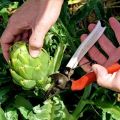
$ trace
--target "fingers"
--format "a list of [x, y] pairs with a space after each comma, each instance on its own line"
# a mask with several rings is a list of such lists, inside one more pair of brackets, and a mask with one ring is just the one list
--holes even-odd
[[29, 52], [32, 57], [37, 57], [39, 55], [40, 51], [43, 46], [45, 36], [48, 31], [53, 24], [50, 20], [46, 25], [45, 21], [43, 22], [40, 21], [42, 20], [38, 20], [38, 22], [35, 27], [36, 28], [32, 29], [32, 33], [29, 40]]
[[1, 37], [1, 45], [3, 53], [4, 58], [8, 61], [9, 59], [9, 48], [11, 44], [15, 37], [14, 34], [16, 33], [12, 31], [14, 30], [10, 27], [7, 27], [5, 31], [3, 33]]
[[25, 41], [27, 41], [29, 36], [28, 30], [27, 32], [26, 30], [23, 34], [21, 39]]
[[[37, 57], [43, 45], [43, 43], [45, 35], [53, 24], [56, 22], [59, 16], [63, 2], [63, 0], [58, 1], [54, 1], [50, 0], [46, 1], [42, 0], [44, 1], [41, 1], [40, 14], [37, 16], [34, 30], [32, 30], [32, 35], [29, 40], [29, 51], [31, 56], [33, 57]], [[57, 7], [52, 7], [55, 5]]]
[[[109, 57], [108, 61], [107, 62], [107, 58], [94, 46], [90, 49], [88, 53], [89, 53], [90, 57], [98, 63], [102, 65], [108, 66], [112, 63], [117, 61], [114, 61], [119, 59], [119, 54], [118, 56], [119, 50], [116, 50], [116, 48], [108, 38], [103, 34], [98, 41], [99, 43], [99, 44], [104, 51], [108, 56], [111, 56], [113, 53], [115, 57], [113, 58], [114, 57]], [[90, 24], [88, 27], [88, 29], [90, 32], [94, 29], [95, 25], [96, 24]], [[85, 61], [85, 57], [84, 60], [83, 60], [79, 63], [81, 64]], [[85, 39], [83, 36], [83, 39], [81, 35], [81, 37], [81, 41]]]
[[22, 31], [24, 32], [20, 34], [15, 37], [13, 42], [22, 41], [28, 42], [29, 36], [29, 35], [28, 31]]
[[[90, 57], [91, 57], [91, 59], [95, 60], [96, 62], [102, 65], [105, 63], [107, 59], [106, 58], [94, 45], [88, 52]], [[90, 30], [90, 33], [93, 30], [93, 26], [96, 26], [92, 24], [91, 25], [90, 24], [88, 28]], [[84, 34], [81, 36], [81, 41], [83, 41], [85, 39], [85, 35]], [[87, 35], [86, 35], [87, 38]], [[91, 25], [92, 25], [92, 26]], [[92, 28], [92, 29], [91, 28]]]
[[[115, 63], [116, 62], [120, 59], [120, 54], [119, 56], [120, 50], [120, 48], [115, 48], [114, 50], [110, 49], [111, 53], [110, 51], [109, 58], [106, 63], [105, 66], [109, 66], [111, 63]], [[120, 33], [119, 35], [120, 23], [113, 17], [112, 16], [109, 20], [110, 25], [113, 30], [115, 33], [117, 39], [120, 45]], [[105, 47], [108, 48], [112, 48], [110, 47]]]
[[101, 86], [106, 88], [111, 89], [115, 91], [120, 92], [120, 80], [119, 82], [120, 75], [120, 71], [116, 72], [115, 72], [112, 74], [108, 74], [107, 69], [102, 66], [98, 65], [99, 64], [94, 64], [92, 67], [92, 68], [96, 75], [97, 79], [97, 83]]
[[17, 35], [19, 36], [16, 36], [14, 42], [20, 41], [21, 39], [21, 35]]
[[[108, 56], [111, 54], [111, 51], [114, 51], [116, 48], [108, 38], [103, 34], [98, 41], [99, 44], [104, 51]], [[88, 29], [90, 32], [94, 29], [95, 25], [96, 24], [90, 24], [88, 27]], [[108, 48], [109, 48], [109, 49], [108, 50]]]
[[[98, 63], [102, 65], [106, 62], [107, 59], [105, 57], [94, 45], [88, 52], [90, 57], [91, 57], [91, 59], [96, 61]], [[79, 64], [84, 71], [89, 72], [91, 69], [91, 64], [90, 66], [91, 61], [89, 61], [85, 56], [79, 63]], [[81, 41], [85, 40], [85, 39], [87, 36], [87, 34], [83, 34], [80, 39]], [[86, 63], [88, 64], [85, 64]]]
[[79, 63], [79, 65], [84, 71], [88, 73], [89, 72], [91, 71], [90, 61], [85, 57], [83, 57]]
[[37, 36], [39, 35], [35, 36], [37, 35], [33, 32], [29, 40], [29, 51], [31, 56], [33, 57], [37, 57], [38, 56], [41, 49], [43, 45], [43, 39], [45, 38], [41, 37], [43, 38], [39, 37]]
[[115, 92], [120, 92], [120, 70], [118, 71], [115, 73], [114, 72], [115, 76], [114, 79], [112, 81], [112, 90], [117, 91]]
[[19, 33], [24, 32], [22, 29], [17, 28], [17, 26], [15, 27], [16, 26], [12, 24], [8, 24], [8, 25], [2, 35], [0, 39], [1, 41], [1, 48], [2, 46], [3, 55], [7, 62], [9, 59], [9, 47], [15, 42], [20, 40], [24, 37], [24, 38], [28, 36], [23, 35], [25, 36], [22, 37], [23, 36]]
[[113, 52], [112, 50], [111, 53], [106, 63], [105, 62], [105, 66], [109, 66], [114, 63], [118, 62], [120, 59], [120, 47], [116, 48]]
[[98, 63], [102, 65], [104, 65], [107, 59], [94, 45], [88, 52], [90, 57], [92, 58], [90, 59], [92, 59]]
[[120, 45], [120, 23], [113, 17], [112, 16], [109, 20], [110, 25], [113, 30], [115, 33], [117, 39]]
[[46, 34], [50, 28], [49, 26], [45, 26], [40, 24], [35, 28], [36, 29], [32, 31], [32, 35], [30, 36], [29, 43], [29, 51], [31, 56], [33, 57], [37, 57], [38, 56], [43, 45], [44, 39], [44, 38]]
[[111, 88], [111, 80], [113, 79], [110, 79], [111, 75], [109, 73], [108, 75], [107, 68], [106, 70], [103, 66], [96, 64], [95, 63], [92, 67], [92, 68], [95, 73], [97, 78], [97, 82], [100, 86], [104, 87]]

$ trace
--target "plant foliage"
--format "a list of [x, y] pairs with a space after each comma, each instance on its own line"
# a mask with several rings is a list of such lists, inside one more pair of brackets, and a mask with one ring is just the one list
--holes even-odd
[[[45, 89], [41, 90], [40, 87], [34, 85], [31, 89], [22, 89], [21, 84], [21, 79], [15, 81], [15, 84], [12, 80], [16, 78], [10, 74], [9, 67], [8, 63], [4, 60], [1, 49], [0, 50], [0, 105], [1, 103], [0, 112], [0, 120], [80, 120], [120, 120], [120, 104], [117, 98], [117, 93], [100, 87], [95, 83], [87, 87], [82, 91], [77, 92], [73, 92], [69, 90], [61, 90], [57, 93], [50, 96], [46, 96]], [[89, 33], [87, 27], [91, 22], [95, 22], [100, 19], [104, 20], [107, 27], [105, 34], [113, 43], [113, 44], [117, 46], [116, 38], [113, 32], [108, 23], [109, 17], [113, 15], [120, 21], [119, 12], [120, 2], [116, 0], [111, 0], [107, 1], [103, 0], [76, 0], [73, 3], [73, 0], [69, 0], [69, 2], [65, 1], [64, 2], [60, 16], [57, 22], [54, 24], [46, 35], [43, 49], [45, 49], [47, 56], [46, 60], [51, 58], [51, 67], [47, 67], [50, 65], [44, 65], [46, 66], [41, 68], [45, 71], [50, 71], [46, 74], [49, 75], [53, 73], [62, 71], [65, 66], [70, 58], [73, 54], [80, 43], [79, 38], [84, 33]], [[7, 24], [9, 18], [24, 1], [25, 0], [0, 0], [0, 34], [2, 34]], [[80, 77], [85, 73], [80, 67], [75, 70], [75, 77]], [[15, 71], [14, 68], [18, 65], [12, 63], [11, 69]], [[30, 69], [25, 71], [25, 75], [29, 74]], [[22, 65], [15, 69], [18, 70]], [[46, 62], [41, 59], [40, 58], [41, 62]], [[29, 66], [33, 65], [29, 62]], [[97, 47], [101, 50], [98, 44]], [[32, 63], [36, 65], [36, 62]], [[25, 65], [22, 66], [25, 68]], [[22, 87], [25, 88], [25, 86]]]

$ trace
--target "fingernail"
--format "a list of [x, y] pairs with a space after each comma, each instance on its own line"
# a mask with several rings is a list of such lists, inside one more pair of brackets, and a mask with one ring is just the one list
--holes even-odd
[[114, 17], [110, 17], [109, 20], [109, 21], [113, 20], [112, 21], [116, 19]]
[[112, 17], [110, 18], [109, 19], [109, 23], [114, 24], [115, 24], [117, 20], [113, 17]]
[[36, 57], [38, 57], [39, 53], [39, 51], [37, 50], [31, 50], [30, 55], [35, 58]]

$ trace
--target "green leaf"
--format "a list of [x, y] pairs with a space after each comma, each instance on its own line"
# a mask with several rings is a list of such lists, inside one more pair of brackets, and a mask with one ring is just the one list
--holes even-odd
[[102, 111], [102, 120], [106, 120], [106, 112]]
[[8, 107], [5, 111], [5, 115], [7, 119], [8, 120], [18, 120], [18, 116], [17, 111], [13, 106]]
[[7, 98], [8, 98], [7, 93], [10, 92], [11, 88], [8, 86], [5, 87], [0, 89], [0, 103], [1, 103], [5, 102]]
[[77, 11], [79, 12], [76, 12], [76, 14], [72, 16], [69, 22], [69, 30], [72, 35], [76, 36], [76, 31], [75, 31], [77, 27], [76, 24], [77, 22], [78, 24], [78, 21], [84, 20], [94, 9], [95, 6], [99, 0], [87, 0], [87, 3], [82, 7]]
[[[99, 0], [88, 0], [87, 4], [84, 5], [72, 18], [72, 19], [71, 19], [72, 21], [71, 22], [77, 22], [78, 20], [84, 19], [87, 15], [89, 15], [92, 10], [94, 9], [94, 6], [99, 2]], [[74, 20], [74, 21], [73, 21]]]
[[105, 19], [105, 14], [103, 1], [99, 0], [97, 3], [96, 5], [95, 3], [94, 10], [96, 14], [97, 19]]
[[25, 119], [27, 119], [28, 115], [28, 114], [32, 109], [32, 105], [31, 104], [28, 100], [21, 96], [16, 96], [15, 101], [15, 107], [18, 109]]
[[107, 113], [110, 114], [111, 117], [116, 120], [120, 120], [120, 106], [116, 105], [113, 105], [111, 102], [107, 101], [102, 102], [104, 101], [101, 102], [101, 100], [94, 101], [90, 100], [84, 100], [83, 103], [88, 104], [92, 104], [96, 106], [98, 108], [102, 110], [102, 111]]
[[51, 99], [49, 99], [45, 101], [43, 106], [37, 105], [39, 106], [35, 106], [33, 109], [33, 112], [31, 111], [28, 116], [28, 119], [31, 120], [67, 120], [65, 119], [71, 120], [73, 119], [69, 113], [68, 112], [65, 106], [61, 100], [57, 97], [53, 97], [52, 101]]
[[91, 91], [91, 86], [87, 86], [89, 87], [86, 87], [83, 94], [76, 107], [72, 115], [73, 115], [74, 118], [78, 119], [80, 115], [83, 111], [83, 110], [85, 107], [87, 103], [86, 104], [83, 100], [87, 99], [90, 95]]
[[65, 106], [62, 100], [59, 99], [61, 98], [55, 97], [53, 99], [52, 115], [54, 116], [52, 116], [52, 120], [68, 120], [66, 119], [70, 120], [73, 120], [72, 116], [70, 115]]
[[0, 109], [0, 120], [7, 120], [5, 116], [5, 114], [3, 110], [2, 109], [1, 107]]
[[61, 42], [58, 46], [56, 51], [55, 52], [53, 64], [54, 68], [54, 72], [58, 71], [59, 67], [60, 67], [63, 56], [66, 45], [62, 43]]
[[8, 21], [10, 13], [11, 15], [10, 11], [17, 9], [18, 5], [18, 2], [13, 2], [5, 1], [7, 2], [3, 2], [1, 3], [0, 1], [0, 16], [2, 16], [3, 21], [2, 19], [3, 23], [1, 24], [3, 24], [5, 28]]
[[[47, 102], [44, 103], [44, 105], [41, 108], [40, 105], [36, 106], [33, 108], [34, 113], [33, 112], [30, 112], [29, 117], [28, 118], [29, 120], [51, 120], [50, 112], [51, 113], [52, 104], [51, 104], [51, 101], [49, 100]], [[34, 114], [35, 113], [35, 114]]]

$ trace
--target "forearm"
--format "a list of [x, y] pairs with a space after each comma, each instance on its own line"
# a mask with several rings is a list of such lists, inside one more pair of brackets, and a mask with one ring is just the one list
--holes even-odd
[[[36, 27], [36, 30], [40, 29], [40, 31], [44, 31], [44, 35], [46, 33], [48, 29], [45, 30], [45, 26], [47, 26], [50, 30], [50, 28], [55, 22], [58, 18], [61, 11], [62, 5], [64, 1], [65, 0], [40, 0], [40, 6], [41, 6], [39, 10], [41, 11], [39, 11], [40, 13], [37, 19], [38, 23]], [[39, 27], [40, 24], [41, 27]]]
[[63, 3], [64, 0], [40, 0], [40, 4], [41, 4], [44, 10], [45, 6], [47, 9], [55, 8], [54, 7], [61, 9], [61, 7]]
[[62, 6], [64, 0], [40, 0], [41, 7], [40, 10], [41, 14], [42, 13], [40, 17], [42, 18], [42, 20], [46, 19], [46, 17], [49, 17], [49, 19], [53, 19], [54, 16], [57, 20], [57, 16], [59, 16]]

